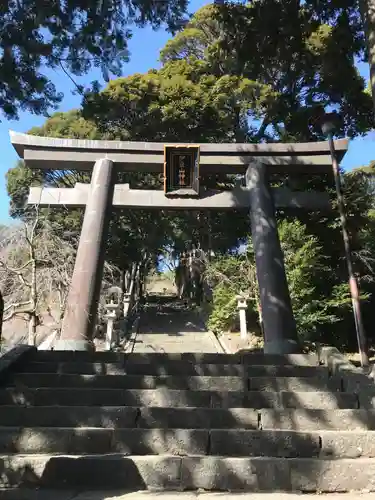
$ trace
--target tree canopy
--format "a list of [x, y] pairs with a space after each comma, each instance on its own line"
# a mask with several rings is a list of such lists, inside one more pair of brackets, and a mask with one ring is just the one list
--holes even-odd
[[[357, 136], [366, 133], [373, 125], [372, 102], [364, 81], [356, 71], [354, 60], [364, 52], [364, 41], [352, 6], [337, 1], [332, 7], [308, 1], [301, 5], [293, 1], [261, 0], [246, 5], [206, 6], [195, 14], [185, 28], [169, 41], [161, 52], [162, 68], [113, 80], [98, 94], [95, 87], [86, 93], [80, 109], [55, 114], [40, 127], [30, 130], [32, 134], [59, 137], [153, 141], [216, 142], [246, 142], [309, 141], [323, 138], [313, 119], [317, 106], [338, 107], [343, 117], [343, 124], [337, 135]], [[243, 273], [244, 260], [253, 265], [247, 212], [176, 212], [128, 210], [112, 214], [107, 256], [112, 263], [124, 270], [145, 251], [155, 263], [161, 253], [172, 250], [177, 256], [190, 244], [198, 244], [205, 250], [215, 250], [215, 261], [222, 276], [227, 272], [237, 280], [234, 287], [226, 280], [212, 281], [213, 293], [212, 325], [230, 327], [230, 319], [236, 315], [235, 303], [230, 299], [243, 281], [255, 291], [250, 274]], [[348, 308], [347, 274], [339, 222], [335, 213], [328, 215], [278, 212], [280, 235], [283, 242], [294, 308], [300, 332], [307, 337], [350, 345], [355, 338], [352, 317]], [[375, 210], [373, 204], [374, 170], [372, 165], [344, 174], [345, 190], [356, 269], [366, 298], [365, 319], [369, 326], [373, 320]], [[26, 218], [25, 199], [29, 185], [36, 184], [71, 187], [77, 182], [89, 182], [90, 174], [80, 172], [30, 171], [21, 162], [6, 175], [13, 216]], [[289, 175], [271, 179], [274, 184], [303, 189], [332, 190], [332, 179], [326, 176], [297, 177]], [[50, 220], [61, 237], [67, 231], [78, 234], [82, 219], [82, 210], [68, 211], [61, 209], [50, 213]], [[119, 172], [119, 182], [128, 182], [132, 187], [154, 189], [162, 188], [161, 175]], [[218, 189], [230, 189], [235, 182], [232, 175], [202, 176], [201, 184]], [[247, 243], [247, 256], [238, 255], [238, 247]]]
[[225, 75], [237, 75], [255, 82], [268, 94], [268, 98], [260, 116], [255, 116], [251, 128], [252, 136], [255, 141], [270, 140], [310, 140], [320, 136], [321, 132], [310, 123], [316, 106], [335, 106], [344, 118], [341, 133], [350, 136], [366, 132], [373, 123], [371, 96], [366, 90], [366, 84], [356, 68], [356, 60], [365, 57], [365, 42], [356, 2], [349, 1], [327, 2], [262, 0], [244, 4], [210, 5], [200, 10], [192, 19], [185, 29], [168, 42], [161, 53], [163, 63], [186, 60], [201, 61], [204, 73], [219, 77]]
[[20, 108], [38, 114], [45, 113], [61, 101], [62, 94], [51, 81], [46, 72], [46, 68], [58, 68], [72, 75], [82, 75], [94, 67], [101, 68], [104, 78], [108, 81], [110, 74], [120, 76], [122, 64], [130, 58], [127, 43], [132, 36], [132, 26], [143, 26], [148, 24], [157, 29], [163, 23], [172, 33], [179, 27], [186, 12], [187, 0], [150, 1], [110, 0], [97, 0], [92, 2], [85, 0], [29, 0], [25, 2], [14, 0], [0, 1], [0, 109], [7, 118], [16, 118]]

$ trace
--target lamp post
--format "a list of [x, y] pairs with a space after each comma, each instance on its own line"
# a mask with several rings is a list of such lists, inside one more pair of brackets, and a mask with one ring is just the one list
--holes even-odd
[[362, 318], [360, 303], [358, 284], [354, 272], [350, 245], [350, 241], [345, 210], [344, 199], [341, 184], [341, 179], [339, 166], [336, 155], [333, 136], [335, 125], [339, 118], [338, 113], [327, 113], [321, 116], [320, 123], [323, 134], [327, 137], [330, 151], [337, 198], [338, 208], [340, 216], [344, 246], [349, 278], [349, 285], [351, 297], [360, 358], [362, 367], [369, 365], [368, 351], [367, 346], [367, 341]]

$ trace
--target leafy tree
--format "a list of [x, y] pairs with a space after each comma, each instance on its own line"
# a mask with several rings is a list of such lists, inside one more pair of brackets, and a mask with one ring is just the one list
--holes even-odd
[[[90, 173], [73, 170], [68, 171], [44, 170], [30, 170], [22, 161], [18, 161], [15, 167], [10, 169], [6, 174], [7, 190], [10, 197], [10, 213], [11, 217], [26, 219], [34, 217], [34, 211], [27, 206], [27, 199], [30, 187], [42, 185], [54, 187], [73, 187], [78, 182], [90, 182]], [[47, 119], [43, 126], [30, 129], [29, 133], [33, 135], [56, 137], [62, 138], [67, 137], [81, 139], [99, 139], [100, 135], [94, 124], [82, 118], [81, 113], [76, 109], [65, 113], [59, 112]], [[49, 220], [54, 222], [54, 229], [62, 238], [64, 232], [68, 231], [75, 236], [74, 241], [79, 233], [82, 221], [83, 213], [81, 209], [66, 210], [65, 208], [56, 208], [49, 212]], [[42, 211], [46, 217], [47, 209]]]
[[[78, 171], [32, 170], [25, 166], [24, 161], [18, 161], [15, 167], [9, 170], [6, 175], [8, 196], [10, 196], [10, 213], [12, 217], [25, 217], [27, 214], [27, 199], [30, 186], [43, 185], [55, 187], [74, 187], [76, 182], [89, 182], [90, 178], [89, 173]], [[83, 119], [79, 110], [72, 110], [65, 113], [60, 112], [56, 113], [51, 117], [40, 127], [34, 127], [28, 132], [33, 135], [62, 138], [67, 137], [81, 139], [96, 139], [100, 138], [100, 134], [93, 123]], [[68, 215], [69, 220], [65, 222], [71, 224], [73, 219]], [[73, 211], [74, 215], [81, 211]], [[55, 217], [59, 211], [54, 211]], [[64, 216], [67, 216], [66, 211], [64, 211]]]
[[348, 215], [348, 223], [351, 236], [352, 252], [356, 274], [359, 279], [362, 294], [370, 296], [368, 301], [362, 301], [362, 308], [365, 330], [372, 345], [375, 339], [372, 326], [374, 321], [375, 283], [375, 248], [374, 243], [375, 239], [374, 193], [375, 177], [374, 162], [370, 162], [369, 166], [364, 166], [354, 169], [345, 175], [345, 194], [346, 208]]
[[205, 68], [200, 61], [179, 61], [167, 62], [160, 71], [152, 70], [145, 74], [137, 74], [110, 82], [106, 89], [98, 95], [94, 93], [87, 96], [83, 109], [83, 114], [88, 120], [93, 120], [105, 137], [127, 140], [166, 141], [178, 140], [189, 142], [198, 141], [202, 142], [247, 141], [247, 133], [245, 125], [249, 115], [258, 116], [268, 99], [272, 99], [272, 92], [269, 86], [261, 86], [255, 81], [234, 75], [223, 75], [219, 78], [205, 72]]
[[[342, 309], [347, 309], [350, 304], [350, 299], [347, 287], [340, 283], [327, 286], [327, 278], [331, 272], [328, 266], [324, 255], [316, 237], [309, 235], [304, 225], [297, 220], [292, 221], [281, 220], [278, 227], [280, 240], [284, 255], [287, 279], [294, 313], [299, 334], [304, 340], [320, 340], [324, 337], [325, 329], [341, 320]], [[207, 273], [209, 281], [213, 287], [213, 298], [212, 309], [209, 320], [209, 325], [215, 332], [226, 331], [237, 326], [237, 302], [236, 297], [240, 292], [249, 298], [248, 317], [254, 323], [258, 317], [259, 294], [256, 279], [254, 251], [249, 237], [246, 254], [228, 255], [214, 261], [209, 265]]]
[[331, 325], [340, 320], [341, 307], [347, 308], [350, 303], [349, 292], [345, 282], [343, 287], [341, 282], [337, 283], [330, 283], [327, 279], [331, 272], [327, 260], [320, 247], [318, 238], [309, 234], [306, 227], [297, 220], [293, 221], [281, 220], [278, 225], [279, 235], [284, 255], [286, 273], [294, 314], [300, 335], [311, 340], [317, 340], [322, 334], [321, 329], [322, 325]]
[[[82, 109], [53, 115], [42, 127], [31, 130], [35, 134], [63, 137], [156, 141], [217, 142], [261, 142], [314, 140], [322, 136], [310, 121], [318, 103], [328, 106], [339, 106], [344, 119], [341, 133], [353, 136], [364, 133], [373, 125], [371, 99], [352, 61], [363, 53], [363, 39], [356, 26], [355, 16], [347, 18], [340, 0], [334, 6], [315, 4], [309, 0], [302, 5], [291, 1], [262, 0], [245, 5], [207, 6], [196, 13], [186, 27], [171, 40], [161, 52], [163, 68], [111, 81], [100, 94], [95, 86], [85, 94]], [[339, 223], [336, 214], [297, 214], [301, 226], [285, 212], [279, 212], [278, 218], [283, 229], [283, 219], [291, 235], [286, 252], [292, 270], [288, 276], [292, 288], [304, 294], [303, 309], [295, 292], [295, 308], [300, 330], [305, 335], [321, 335], [348, 344], [354, 329], [352, 316], [347, 306], [347, 275]], [[205, 250], [215, 249], [219, 269], [248, 236], [249, 222], [246, 212], [209, 213], [129, 210], [113, 214], [108, 250], [109, 259], [124, 270], [143, 251], [155, 260], [161, 251], [172, 251], [176, 257], [188, 246], [199, 244]], [[362, 274], [373, 250], [370, 244], [373, 224], [370, 214], [371, 200], [368, 189], [370, 176], [362, 174], [351, 177], [345, 174], [345, 186], [357, 273]], [[31, 181], [53, 186], [71, 186], [78, 182], [89, 182], [89, 175], [76, 172], [30, 172], [21, 165], [8, 173], [8, 189], [12, 197], [14, 215], [22, 214], [22, 201]], [[293, 188], [326, 190], [333, 187], [329, 176], [305, 179], [289, 175], [272, 178], [273, 185], [286, 185]], [[233, 288], [214, 288], [214, 307], [232, 322], [228, 309], [231, 299], [238, 290], [246, 273], [239, 272], [237, 266]], [[120, 173], [119, 182], [130, 182], [132, 187], [157, 189], [161, 187], [161, 176], [135, 173]], [[82, 211], [54, 211], [52, 216], [62, 232], [73, 229], [77, 234], [81, 223]], [[201, 184], [211, 188], [230, 189], [234, 181], [231, 175], [202, 176]], [[365, 277], [364, 294], [372, 294], [371, 278]], [[249, 251], [246, 256], [229, 258], [242, 260], [241, 265], [251, 261]], [[305, 248], [302, 234], [309, 243]]]
[[40, 179], [38, 179], [38, 173], [33, 171], [25, 166], [23, 161], [19, 160], [16, 165], [16, 166], [8, 171], [6, 175], [7, 192], [10, 198], [10, 207], [9, 211], [11, 216], [17, 218], [26, 216], [27, 207], [26, 205], [30, 186], [32, 186], [34, 182], [40, 183]]
[[256, 313], [259, 303], [259, 296], [256, 275], [255, 263], [252, 255], [247, 252], [242, 254], [226, 255], [221, 256], [215, 259], [208, 265], [205, 278], [213, 290], [211, 308], [208, 319], [208, 326], [214, 332], [219, 333], [232, 330], [238, 326], [237, 296], [241, 294], [248, 298], [248, 319], [251, 319], [253, 324], [256, 322]]
[[94, 123], [86, 120], [82, 116], [81, 111], [74, 109], [67, 112], [56, 112], [41, 126], [30, 129], [28, 133], [38, 136], [42, 136], [64, 138], [68, 137], [76, 139], [88, 139], [93, 140], [102, 138]]
[[164, 24], [173, 32], [180, 26], [187, 7], [187, 0], [175, 0], [150, 2], [143, 0], [135, 2], [128, 0], [98, 0], [90, 2], [79, 0], [65, 2], [61, 0], [32, 0], [25, 2], [11, 0], [0, 2], [0, 71], [2, 76], [0, 86], [0, 108], [7, 118], [17, 118], [19, 108], [39, 114], [46, 113], [50, 107], [56, 107], [62, 97], [45, 73], [44, 68], [59, 68], [74, 75], [81, 75], [88, 72], [93, 66], [101, 68], [104, 78], [108, 81], [110, 73], [120, 76], [122, 64], [130, 58], [127, 43], [132, 34], [131, 25], [144, 26], [149, 23], [154, 29]]
[[338, 107], [344, 118], [342, 134], [353, 136], [367, 131], [373, 124], [371, 96], [365, 90], [365, 83], [355, 67], [355, 59], [364, 55], [364, 40], [356, 8], [351, 1], [325, 2], [308, 1], [303, 3], [291, 1], [261, 0], [253, 3], [234, 3], [205, 7], [193, 17], [184, 30], [167, 43], [161, 54], [163, 62], [188, 60], [190, 64], [198, 60], [205, 74], [218, 76], [233, 75], [256, 82], [260, 88], [267, 88], [273, 99], [267, 99], [261, 116], [248, 117], [253, 121], [242, 125], [249, 127], [252, 141], [297, 141], [310, 140], [321, 137], [321, 131], [310, 123], [317, 105]]
[[[167, 68], [163, 74], [152, 73], [120, 79], [108, 85], [107, 89], [85, 106], [83, 112], [55, 113], [42, 127], [31, 129], [32, 134], [59, 137], [95, 138], [144, 140], [153, 139], [178, 140], [186, 123], [190, 123], [188, 140], [203, 140], [210, 139], [227, 140], [233, 128], [233, 120], [229, 118], [227, 102], [232, 92], [241, 93], [234, 78], [229, 87], [215, 85], [214, 81], [198, 82], [193, 68], [189, 68], [192, 80], [178, 75], [177, 68]], [[115, 215], [111, 233], [117, 242], [113, 253], [117, 261], [127, 253], [137, 254], [140, 231], [144, 235], [142, 240], [150, 242], [146, 232], [139, 229], [152, 226], [163, 226], [165, 235], [164, 246], [173, 243], [178, 254], [186, 241], [197, 243], [199, 228], [210, 226], [210, 234], [206, 237], [223, 251], [237, 244], [238, 237], [247, 232], [247, 214], [239, 215], [237, 226], [228, 222], [234, 215], [228, 212], [211, 215], [206, 226], [207, 214], [192, 213], [168, 215], [168, 219], [161, 213], [129, 210], [119, 218]], [[78, 172], [40, 171], [36, 182], [51, 186], [71, 187], [77, 182], [89, 182], [89, 175]], [[23, 210], [27, 189], [20, 189], [19, 177], [25, 176], [26, 187], [36, 175], [20, 165], [8, 173], [8, 190], [14, 205]], [[134, 188], [159, 188], [163, 185], [160, 176], [124, 172], [119, 174], [119, 182], [129, 182]], [[81, 211], [69, 212], [69, 227], [79, 228], [81, 221]], [[56, 210], [52, 215], [63, 226], [67, 226], [66, 211]], [[155, 252], [160, 251], [163, 245], [159, 237], [152, 246]], [[220, 176], [203, 180], [216, 186]], [[186, 99], [177, 106], [172, 105], [185, 92]], [[240, 101], [245, 110], [248, 101]], [[128, 247], [137, 241], [133, 251]], [[204, 245], [207, 249], [210, 243], [206, 241]], [[223, 227], [234, 229], [229, 232]], [[255, 97], [249, 92], [249, 99]], [[168, 80], [166, 74], [172, 75]], [[210, 130], [208, 120], [212, 123]], [[15, 215], [20, 213], [13, 209]], [[121, 229], [127, 227], [126, 233]], [[222, 225], [226, 219], [228, 224]]]

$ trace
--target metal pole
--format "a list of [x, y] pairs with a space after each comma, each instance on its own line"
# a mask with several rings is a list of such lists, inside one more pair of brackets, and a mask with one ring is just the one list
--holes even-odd
[[351, 254], [350, 241], [347, 225], [347, 221], [345, 211], [344, 200], [341, 185], [341, 180], [339, 166], [337, 161], [332, 133], [331, 132], [326, 135], [328, 135], [328, 139], [332, 162], [332, 166], [337, 196], [338, 208], [340, 216], [343, 239], [344, 243], [345, 255], [348, 270], [349, 280], [349, 285], [351, 297], [359, 351], [362, 367], [369, 365], [366, 334], [364, 329], [361, 311], [359, 293], [357, 281], [354, 272]]

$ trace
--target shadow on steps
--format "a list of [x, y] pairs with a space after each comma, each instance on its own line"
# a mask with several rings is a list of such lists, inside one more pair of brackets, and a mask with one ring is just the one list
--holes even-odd
[[138, 489], [236, 491], [263, 491], [342, 492], [357, 489], [375, 490], [375, 392], [373, 381], [361, 373], [319, 365], [315, 355], [267, 356], [260, 353], [224, 354], [180, 354], [172, 355], [97, 353], [39, 352], [9, 377], [0, 393], [0, 442], [1, 486], [17, 488], [104, 489]]

